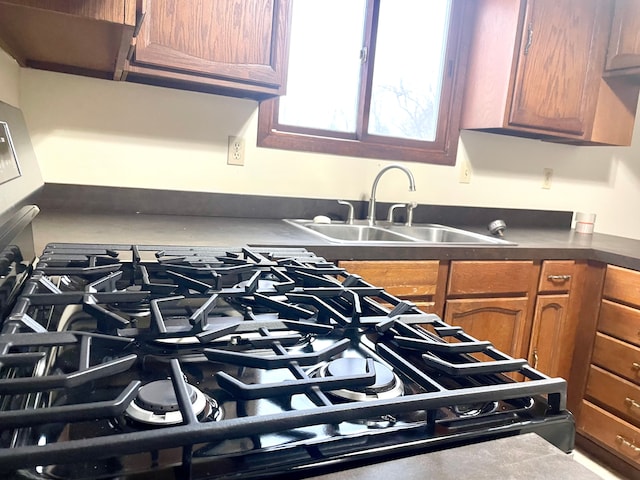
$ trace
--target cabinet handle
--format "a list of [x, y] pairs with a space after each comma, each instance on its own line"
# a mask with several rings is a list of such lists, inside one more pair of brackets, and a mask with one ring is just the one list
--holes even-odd
[[571, 275], [548, 275], [547, 279], [552, 282], [562, 282], [567, 281], [571, 279]]
[[640, 447], [636, 446], [634, 442], [635, 441], [631, 441], [624, 437], [620, 435], [617, 435], [616, 438], [617, 441], [624, 446], [628, 447], [637, 453], [640, 453]]
[[534, 349], [533, 354], [534, 363], [533, 368], [536, 369], [538, 368], [538, 363], [539, 359], [537, 349]]
[[625, 400], [625, 404], [631, 408], [633, 408], [640, 409], [640, 403], [639, 403], [633, 399], [626, 397]]
[[529, 23], [527, 29], [527, 42], [524, 49], [524, 53], [526, 56], [529, 52], [533, 39], [533, 27], [532, 23]]
[[368, 59], [368, 47], [364, 45], [360, 51], [359, 58], [361, 62], [361, 64], [363, 64], [367, 63]]
[[634, 362], [633, 361], [631, 369], [632, 367], [632, 369], [637, 371], [640, 370], [640, 363], [636, 362]]

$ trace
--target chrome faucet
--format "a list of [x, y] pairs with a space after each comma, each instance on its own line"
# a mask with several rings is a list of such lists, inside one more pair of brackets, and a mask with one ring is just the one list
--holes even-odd
[[410, 170], [403, 166], [397, 164], [393, 164], [385, 167], [381, 170], [375, 178], [372, 187], [368, 208], [367, 222], [370, 226], [374, 225], [376, 221], [375, 215], [376, 213], [376, 192], [378, 183], [385, 172], [391, 169], [399, 169], [406, 173], [409, 179], [409, 191], [416, 191], [414, 177]]

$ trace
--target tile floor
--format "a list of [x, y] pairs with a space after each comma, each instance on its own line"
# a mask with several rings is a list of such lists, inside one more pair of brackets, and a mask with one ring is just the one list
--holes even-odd
[[583, 452], [579, 449], [575, 449], [572, 454], [575, 461], [576, 461], [583, 465], [598, 475], [604, 480], [631, 480], [612, 471], [606, 467], [600, 464], [592, 458]]

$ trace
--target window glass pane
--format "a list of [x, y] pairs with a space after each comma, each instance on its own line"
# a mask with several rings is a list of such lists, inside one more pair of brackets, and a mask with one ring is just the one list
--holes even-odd
[[436, 135], [450, 7], [450, 0], [381, 0], [373, 80], [371, 107], [368, 132], [372, 134], [428, 141], [435, 141]]
[[351, 133], [356, 132], [359, 87], [360, 65], [359, 57], [363, 42], [366, 0], [298, 0], [293, 2], [292, 28], [290, 43], [290, 53], [286, 96], [280, 98], [279, 120], [280, 124]]

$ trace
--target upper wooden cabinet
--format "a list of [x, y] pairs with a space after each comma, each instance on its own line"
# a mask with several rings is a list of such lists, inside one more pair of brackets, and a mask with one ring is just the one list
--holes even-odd
[[611, 71], [622, 70], [631, 68], [640, 69], [640, 3], [636, 0], [616, 0], [615, 5], [615, 10], [612, 25], [606, 64], [606, 70]]
[[105, 78], [260, 99], [283, 94], [285, 87], [291, 5], [289, 0], [73, 0], [66, 1], [46, 0], [0, 0], [0, 47], [11, 55], [23, 66]]
[[214, 92], [231, 95], [263, 98], [284, 93], [288, 52], [288, 32], [290, 21], [290, 0], [219, 0], [213, 1], [193, 0], [154, 0], [138, 2], [139, 14], [143, 19], [140, 31], [135, 40], [133, 53], [126, 68], [126, 80]]
[[479, 0], [470, 56], [462, 119], [462, 128], [483, 130], [570, 143], [626, 145], [630, 144], [638, 96], [637, 88], [608, 83], [602, 78], [613, 9], [612, 0], [567, 0], [560, 2], [553, 0]]
[[136, 18], [136, 0], [70, 0], [66, 1], [46, 0], [0, 0], [0, 47], [12, 56], [22, 66], [107, 78], [120, 79], [134, 31]]

